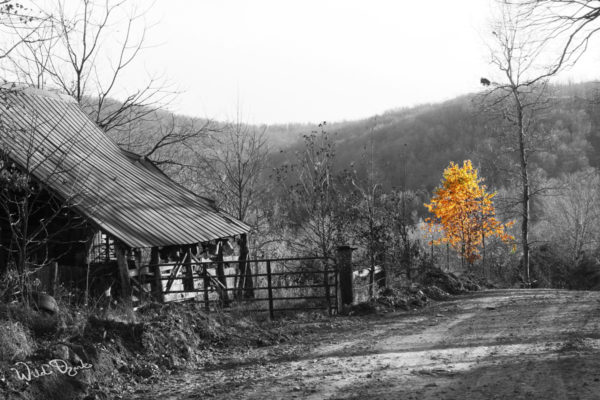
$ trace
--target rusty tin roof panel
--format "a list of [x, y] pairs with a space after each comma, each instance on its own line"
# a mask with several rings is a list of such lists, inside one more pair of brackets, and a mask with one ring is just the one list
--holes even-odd
[[34, 176], [54, 190], [81, 212], [106, 231], [132, 247], [146, 247], [189, 244], [242, 234], [251, 230], [248, 225], [217, 209], [211, 201], [195, 195], [175, 182], [147, 168], [140, 168], [88, 118], [72, 98], [34, 89], [2, 88], [0, 92], [0, 144], [6, 146], [12, 159], [22, 166], [28, 165]]

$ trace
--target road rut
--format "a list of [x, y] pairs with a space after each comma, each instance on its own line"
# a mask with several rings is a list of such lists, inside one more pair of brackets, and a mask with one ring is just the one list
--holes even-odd
[[135, 399], [328, 399], [558, 399], [600, 399], [600, 293], [537, 289], [533, 290], [493, 290], [460, 296], [413, 313], [390, 313], [377, 316], [353, 317], [356, 322], [342, 329], [317, 329], [295, 342], [248, 351], [247, 358], [205, 369], [173, 376], [150, 387], [135, 388]]

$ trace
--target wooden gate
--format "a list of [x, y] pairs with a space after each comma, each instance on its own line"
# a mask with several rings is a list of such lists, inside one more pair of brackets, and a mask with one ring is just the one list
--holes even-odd
[[180, 262], [151, 266], [153, 271], [160, 271], [160, 277], [156, 282], [160, 281], [163, 301], [178, 301], [192, 298], [203, 303], [207, 312], [219, 308], [224, 309], [238, 307], [256, 311], [268, 311], [271, 318], [278, 312], [294, 310], [326, 310], [332, 315], [338, 308], [338, 274], [335, 259], [319, 257], [260, 259], [243, 261], [231, 260], [200, 262], [192, 256], [190, 260], [185, 259]]

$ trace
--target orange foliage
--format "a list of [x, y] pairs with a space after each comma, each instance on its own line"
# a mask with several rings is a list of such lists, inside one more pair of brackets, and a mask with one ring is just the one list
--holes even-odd
[[433, 244], [449, 243], [470, 265], [479, 258], [479, 248], [484, 241], [485, 237], [495, 236], [506, 242], [512, 242], [514, 247], [514, 237], [504, 230], [513, 225], [514, 221], [503, 224], [495, 218], [495, 211], [492, 200], [496, 193], [486, 193], [486, 185], [480, 185], [482, 179], [478, 177], [477, 170], [473, 168], [470, 160], [465, 160], [462, 167], [452, 162], [443, 174], [442, 187], [436, 189], [430, 203], [425, 205], [435, 217], [426, 219], [430, 232], [442, 229], [442, 239], [433, 240]]

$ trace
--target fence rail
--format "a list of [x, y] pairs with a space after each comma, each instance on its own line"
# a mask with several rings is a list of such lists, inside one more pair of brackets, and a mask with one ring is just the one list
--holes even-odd
[[[210, 311], [212, 305], [226, 308], [232, 305], [252, 305], [256, 311], [268, 311], [271, 318], [279, 311], [327, 309], [330, 314], [338, 308], [338, 277], [336, 260], [332, 258], [316, 257], [291, 258], [208, 261], [204, 262], [185, 258], [179, 262], [150, 265], [150, 270], [161, 274], [153, 280], [166, 301], [180, 299], [193, 298], [204, 303], [205, 310]], [[234, 267], [236, 273], [231, 273]]]

